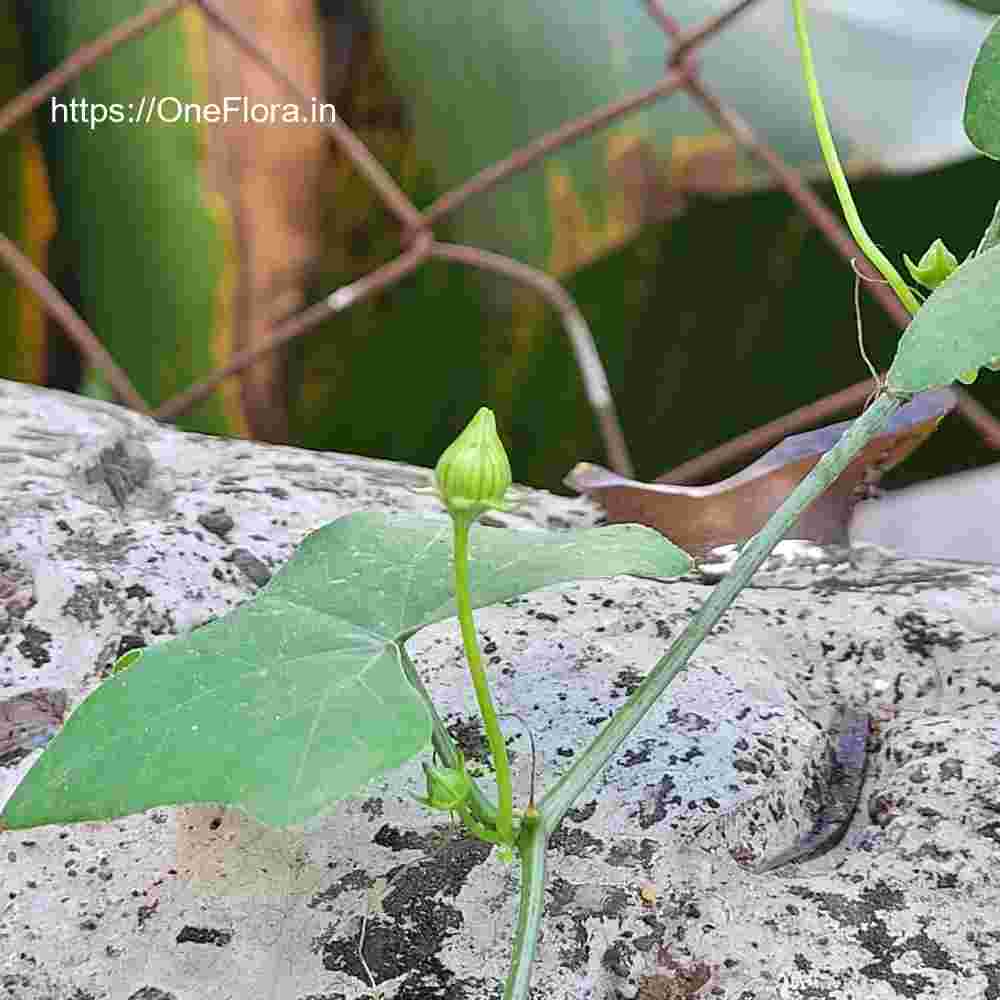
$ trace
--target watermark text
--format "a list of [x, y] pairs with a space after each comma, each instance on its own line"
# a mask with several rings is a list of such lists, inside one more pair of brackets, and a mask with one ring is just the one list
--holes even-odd
[[312, 98], [307, 104], [254, 102], [245, 96], [227, 96], [220, 102], [184, 102], [174, 96], [143, 96], [133, 102], [95, 102], [83, 97], [62, 100], [50, 98], [50, 119], [53, 124], [82, 125], [94, 130], [104, 125], [199, 124], [248, 124], [271, 125], [330, 124], [336, 121], [336, 112], [333, 104]]

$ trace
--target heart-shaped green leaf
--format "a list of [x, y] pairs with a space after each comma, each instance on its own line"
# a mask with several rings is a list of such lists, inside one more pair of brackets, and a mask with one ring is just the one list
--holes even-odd
[[[214, 802], [237, 806], [265, 824], [281, 826], [303, 823], [379, 774], [402, 764], [428, 746], [431, 726], [425, 700], [404, 677], [400, 645], [419, 628], [454, 615], [451, 572], [452, 530], [450, 519], [359, 513], [338, 520], [307, 536], [289, 562], [258, 595], [226, 616], [189, 634], [144, 650], [138, 660], [106, 681], [80, 705], [25, 778], [0, 815], [0, 828], [23, 828], [49, 823], [113, 818], [167, 803]], [[482, 607], [552, 583], [622, 574], [667, 578], [686, 572], [692, 562], [686, 554], [652, 530], [633, 524], [570, 532], [521, 532], [477, 526], [472, 529], [470, 567], [473, 605]]]
[[901, 338], [896, 355], [887, 377], [887, 384], [891, 390], [907, 394], [947, 385], [958, 378], [967, 383], [974, 381], [980, 367], [996, 368], [1000, 361], [1000, 246], [995, 246], [962, 264], [929, 298], [913, 319]]

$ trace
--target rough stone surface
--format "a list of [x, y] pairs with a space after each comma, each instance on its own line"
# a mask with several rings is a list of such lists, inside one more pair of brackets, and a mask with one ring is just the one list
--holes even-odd
[[[877, 548], [831, 549], [786, 542], [553, 836], [543, 938], [533, 981], [534, 997], [759, 1000], [1000, 999], [1000, 731], [997, 618], [1000, 573], [993, 566], [905, 560]], [[302, 830], [275, 833], [214, 805], [158, 809], [116, 821], [0, 833], [0, 996], [21, 1000], [244, 1000], [354, 1000], [380, 990], [385, 1000], [476, 1000], [501, 996], [515, 912], [518, 870], [415, 804], [407, 793], [423, 791], [415, 761]], [[411, 489], [426, 483], [426, 472], [391, 463], [180, 433], [110, 405], [0, 381], [0, 802], [7, 797], [69, 711], [99, 684], [121, 652], [187, 631], [251, 598], [313, 528], [356, 509], [431, 511], [437, 502]], [[476, 613], [500, 709], [517, 712], [536, 737], [542, 785], [554, 780], [648, 671], [727, 567], [723, 557], [667, 584], [627, 578], [560, 585]], [[420, 631], [407, 646], [452, 733], [489, 778], [488, 764], [454, 622]], [[523, 530], [591, 525], [598, 512], [584, 501], [529, 491], [519, 512], [498, 521]], [[527, 794], [531, 759], [521, 722], [506, 719], [520, 802]]]

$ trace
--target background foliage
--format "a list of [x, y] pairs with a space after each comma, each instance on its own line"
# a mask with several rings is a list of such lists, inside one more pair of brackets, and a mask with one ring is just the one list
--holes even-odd
[[[763, 174], [685, 97], [674, 96], [565, 151], [459, 211], [437, 234], [476, 241], [544, 266], [566, 283], [595, 331], [640, 477], [650, 478], [722, 441], [866, 376], [855, 346], [851, 272], [781, 193], [759, 189]], [[299, 301], [312, 301], [398, 254], [399, 227], [331, 143], [320, 151], [316, 198], [323, 230], [317, 243], [294, 243], [296, 225], [316, 215], [298, 195], [308, 179], [273, 168], [254, 202], [281, 204], [284, 215], [255, 223], [239, 193], [216, 183], [226, 152], [205, 138], [163, 130], [58, 129], [36, 115], [60, 227], [49, 253], [49, 272], [154, 404], [228, 359], [298, 301], [277, 296], [257, 310], [246, 287], [300, 287]], [[575, 461], [605, 459], [562, 328], [540, 298], [503, 280], [431, 261], [408, 280], [330, 320], [277, 356], [267, 379], [228, 380], [212, 400], [178, 420], [180, 426], [431, 464], [480, 404], [496, 409], [518, 480], [555, 489]], [[649, 86], [662, 71], [664, 41], [639, 1], [566, 7], [516, 0], [500, 18], [480, 5], [309, 3], [326, 58], [327, 97], [419, 206], [539, 132], [609, 99]], [[894, 3], [844, 1], [816, 11], [819, 66], [843, 154], [855, 170], [857, 200], [871, 231], [896, 261], [904, 250], [915, 258], [939, 234], [961, 258], [976, 245], [996, 196], [996, 164], [981, 158], [940, 165], [973, 152], [961, 135], [961, 88], [989, 22], [950, 0], [919, 0], [902, 13]], [[727, 29], [700, 54], [703, 72], [791, 162], [812, 170], [815, 148], [783, 3], [767, 3]], [[108, 101], [150, 92], [209, 97], [216, 63], [198, 61], [195, 40], [211, 30], [192, 8], [89, 69], [69, 91]], [[5, 37], [23, 69], [2, 83], [8, 96], [114, 23], [145, 8], [144, 0], [119, 0], [96, 9], [0, 0]], [[83, 372], [54, 325], [43, 343], [6, 278], [0, 374], [78, 389]], [[24, 219], [44, 232], [44, 185], [28, 188], [31, 139], [23, 129], [4, 136], [1, 167], [13, 192], [1, 229], [38, 257], [45, 242], [24, 232]], [[954, 418], [897, 476], [898, 482], [967, 467], [993, 458], [964, 423]], [[899, 333], [871, 304], [865, 306], [866, 344], [875, 363], [889, 361]], [[289, 68], [298, 66], [292, 35], [263, 19], [266, 3], [240, 5]], [[666, 5], [687, 26], [718, 8], [704, 0]], [[279, 265], [289, 246], [314, 263], [308, 283]], [[998, 389], [982, 379], [970, 390], [995, 411]], [[876, 103], [869, 90], [878, 65], [892, 64]], [[875, 176], [879, 169], [927, 168], [921, 175]], [[41, 190], [29, 212], [22, 194]], [[254, 252], [269, 239], [280, 252]], [[91, 379], [85, 391], [107, 392]]]

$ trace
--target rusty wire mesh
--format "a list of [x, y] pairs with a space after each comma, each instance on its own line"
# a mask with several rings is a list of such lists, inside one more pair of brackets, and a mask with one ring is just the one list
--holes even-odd
[[[558, 313], [573, 350], [587, 398], [594, 413], [611, 466], [622, 475], [633, 476], [633, 467], [606, 375], [587, 322], [566, 289], [547, 273], [504, 255], [435, 239], [434, 225], [468, 201], [565, 146], [642, 107], [684, 90], [754, 158], [764, 163], [805, 216], [847, 262], [855, 262], [866, 290], [902, 329], [910, 318], [892, 291], [873, 274], [849, 234], [798, 173], [755, 133], [750, 124], [724, 103], [699, 76], [696, 49], [733, 22], [759, 0], [739, 0], [723, 11], [686, 30], [666, 11], [661, 0], [644, 0], [650, 18], [663, 31], [665, 43], [664, 75], [650, 87], [564, 123], [485, 168], [420, 211], [342, 118], [323, 123], [340, 151], [364, 177], [400, 226], [400, 252], [395, 258], [274, 326], [266, 340], [234, 355], [228, 363], [153, 410], [88, 325], [19, 248], [0, 232], [0, 258], [22, 284], [34, 292], [88, 361], [102, 372], [122, 402], [140, 412], [169, 422], [211, 394], [222, 381], [311, 330], [327, 318], [389, 288], [433, 258], [503, 275], [538, 292]], [[121, 23], [79, 50], [0, 109], [0, 133], [10, 128], [95, 63], [190, 5], [200, 9], [209, 23], [259, 62], [304, 110], [314, 98], [303, 91], [261, 42], [216, 0], [166, 0]], [[861, 405], [872, 386], [868, 379], [742, 435], [674, 469], [664, 477], [675, 483], [691, 482], [794, 431]], [[959, 390], [958, 410], [992, 448], [1000, 448], [1000, 423], [964, 390]]]

